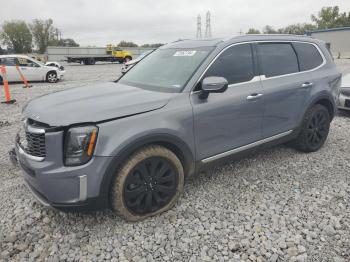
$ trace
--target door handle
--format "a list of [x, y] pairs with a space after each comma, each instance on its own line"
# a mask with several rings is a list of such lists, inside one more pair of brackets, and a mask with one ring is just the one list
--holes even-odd
[[263, 94], [259, 93], [256, 93], [252, 94], [246, 97], [248, 98], [245, 99], [250, 100], [255, 100], [263, 96]]
[[308, 88], [313, 86], [313, 83], [309, 82], [306, 82], [302, 84], [301, 87], [304, 88]]
[[27, 68], [25, 67], [21, 67], [21, 70], [27, 70]]

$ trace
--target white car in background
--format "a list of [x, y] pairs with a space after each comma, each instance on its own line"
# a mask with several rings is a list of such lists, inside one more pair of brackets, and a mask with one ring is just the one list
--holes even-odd
[[342, 83], [340, 91], [339, 99], [338, 103], [338, 107], [339, 109], [350, 110], [350, 73], [349, 73], [342, 76]]
[[48, 66], [53, 66], [58, 68], [59, 70], [64, 72], [65, 69], [64, 68], [60, 63], [56, 62], [46, 62], [45, 65]]
[[[50, 83], [54, 83], [63, 78], [65, 72], [58, 69], [60, 68], [53, 66], [47, 66], [42, 63], [41, 62], [27, 56], [21, 55], [0, 55], [0, 66], [6, 66], [6, 77], [9, 82], [18, 82], [22, 81], [21, 77], [16, 68], [16, 64], [24, 76], [29, 82], [34, 81], [46, 81]], [[2, 82], [2, 74], [0, 71], [0, 82]]]

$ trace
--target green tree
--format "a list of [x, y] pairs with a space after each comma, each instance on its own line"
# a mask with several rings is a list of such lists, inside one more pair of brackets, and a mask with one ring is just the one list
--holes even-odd
[[271, 26], [269, 25], [266, 25], [263, 29], [263, 33], [266, 34], [275, 34], [280, 33], [276, 30]]
[[4, 52], [1, 46], [0, 47], [0, 55], [3, 55], [4, 53]]
[[316, 23], [318, 29], [325, 29], [330, 28], [343, 27], [350, 26], [350, 12], [347, 14], [346, 12], [340, 13], [339, 7], [337, 6], [327, 6], [329, 7], [324, 7], [319, 11], [317, 16], [313, 15], [311, 15], [311, 17], [312, 21]]
[[15, 53], [27, 53], [32, 51], [32, 36], [29, 29], [27, 25], [24, 21], [16, 20], [12, 21], [5, 21], [2, 27], [2, 31], [0, 36], [3, 43], [8, 46], [9, 49], [13, 49]]
[[65, 39], [62, 39], [58, 40], [57, 45], [58, 46], [74, 47], [79, 47], [79, 44], [74, 41], [73, 39], [69, 38]]
[[250, 28], [246, 34], [260, 34], [260, 31], [259, 30], [254, 28]]
[[123, 40], [119, 42], [117, 46], [120, 47], [137, 47], [139, 46], [135, 43], [130, 41], [125, 41]]
[[57, 45], [60, 32], [58, 29], [53, 26], [53, 20], [51, 19], [44, 20], [34, 19], [32, 23], [29, 25], [36, 45], [40, 53], [44, 53], [48, 45]]
[[300, 23], [296, 24], [292, 24], [284, 28], [282, 28], [278, 30], [280, 33], [288, 34], [303, 35], [307, 33], [305, 32], [311, 31], [316, 29], [316, 26], [312, 24], [305, 23], [301, 24]]
[[161, 43], [155, 43], [153, 44], [144, 44], [140, 47], [151, 48], [157, 48], [165, 44]]

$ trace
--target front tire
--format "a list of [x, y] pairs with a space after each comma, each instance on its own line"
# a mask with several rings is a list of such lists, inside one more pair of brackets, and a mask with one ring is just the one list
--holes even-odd
[[304, 152], [314, 152], [321, 148], [325, 142], [327, 138], [329, 132], [330, 124], [330, 116], [327, 108], [320, 104], [316, 104], [307, 111], [305, 115], [302, 123], [301, 130], [298, 136], [291, 144], [298, 150]]
[[57, 74], [56, 72], [52, 71], [50, 72], [48, 72], [46, 76], [46, 81], [50, 83], [56, 83], [58, 81]]
[[159, 214], [172, 208], [183, 191], [184, 183], [184, 173], [182, 164], [175, 154], [169, 150], [161, 146], [153, 145], [144, 148], [132, 154], [121, 167], [116, 175], [116, 177], [111, 189], [110, 196], [112, 209], [119, 215], [128, 221], [139, 221], [151, 216]]

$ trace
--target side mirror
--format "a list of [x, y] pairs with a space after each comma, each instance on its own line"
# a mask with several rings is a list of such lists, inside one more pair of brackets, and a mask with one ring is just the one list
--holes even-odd
[[222, 93], [226, 91], [228, 87], [228, 82], [224, 77], [220, 77], [212, 76], [211, 77], [207, 77], [202, 80], [200, 99], [206, 99], [209, 95], [209, 93]]

